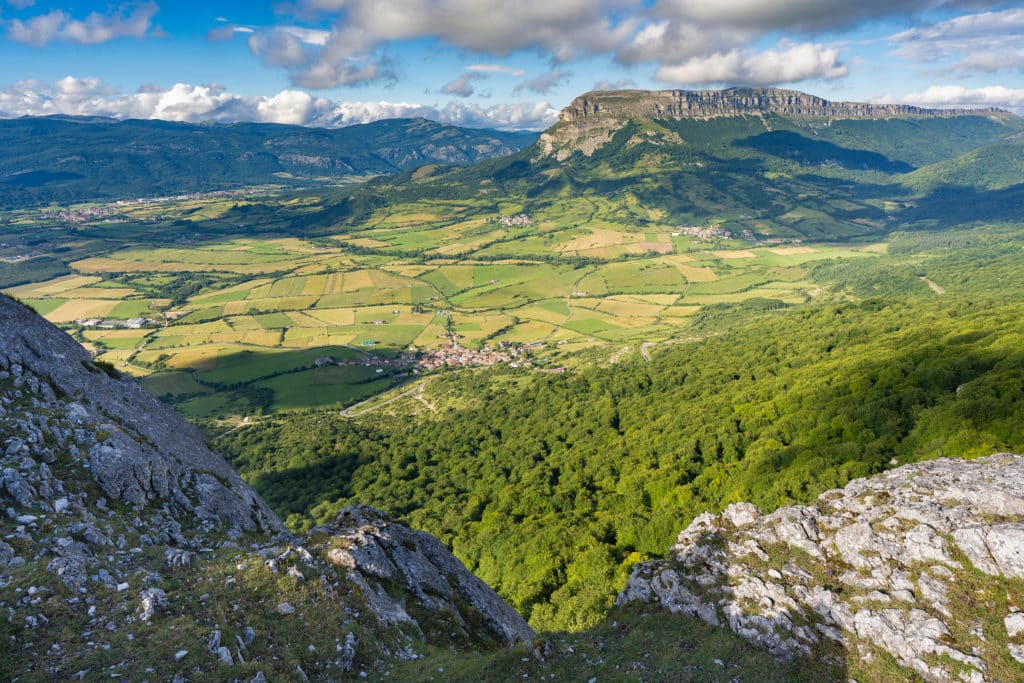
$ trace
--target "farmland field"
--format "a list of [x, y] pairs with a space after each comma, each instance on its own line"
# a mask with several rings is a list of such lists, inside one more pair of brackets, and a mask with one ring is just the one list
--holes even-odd
[[[374, 359], [458, 343], [473, 350], [530, 344], [542, 361], [566, 363], [578, 349], [668, 340], [685, 333], [702, 307], [768, 298], [783, 305], [807, 300], [823, 292], [810, 276], [813, 266], [826, 260], [875, 257], [885, 249], [877, 245], [765, 243], [727, 239], [705, 242], [673, 232], [674, 226], [657, 224], [661, 213], [644, 209], [633, 197], [623, 203], [600, 197], [575, 198], [511, 224], [499, 219], [519, 209], [509, 202], [488, 210], [473, 201], [416, 201], [382, 208], [355, 224], [308, 231], [293, 227], [320, 201], [317, 197], [280, 201], [270, 196], [257, 233], [242, 227], [254, 219], [233, 217], [222, 202], [194, 198], [154, 210], [126, 208], [123, 223], [62, 227], [22, 216], [17, 225], [73, 232], [78, 242], [62, 258], [72, 273], [7, 290], [70, 332], [123, 372], [146, 378], [146, 386], [192, 416], [247, 413], [257, 409], [280, 410], [352, 403], [402, 380], [394, 367], [378, 374]], [[324, 356], [343, 365], [313, 367]], [[141, 329], [125, 329], [128, 319], [143, 320]]]

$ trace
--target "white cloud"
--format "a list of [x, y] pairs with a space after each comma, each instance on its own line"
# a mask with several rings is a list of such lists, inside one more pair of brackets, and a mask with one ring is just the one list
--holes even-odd
[[244, 26], [228, 25], [212, 29], [208, 32], [206, 37], [209, 42], [213, 42], [226, 41], [231, 39], [237, 34], [251, 34], [255, 33], [254, 29]]
[[389, 118], [422, 117], [462, 126], [507, 129], [538, 129], [547, 127], [556, 119], [558, 111], [546, 102], [532, 103], [510, 103], [484, 107], [454, 102], [438, 105], [392, 102], [337, 102], [296, 90], [285, 90], [271, 96], [244, 96], [232, 93], [217, 85], [196, 85], [181, 83], [165, 88], [147, 86], [134, 93], [126, 93], [105, 87], [97, 79], [68, 77], [52, 84], [33, 81], [21, 81], [0, 89], [0, 118], [49, 115], [102, 116], [121, 119], [128, 118], [157, 119], [186, 122], [224, 122], [253, 121], [327, 127], [337, 127]]
[[1024, 52], [1020, 51], [1021, 37], [1024, 33], [1024, 9], [1009, 9], [1002, 11], [963, 15], [943, 22], [921, 26], [892, 35], [888, 39], [894, 47], [892, 54], [903, 59], [920, 62], [953, 62], [946, 70], [955, 74], [988, 73], [1003, 70], [1024, 70]]
[[[659, 80], [670, 83], [695, 82], [793, 83], [803, 79], [835, 79], [844, 76], [858, 62], [842, 63], [837, 44], [823, 48], [807, 35], [823, 30], [836, 31], [875, 20], [895, 17], [915, 21], [930, 12], [1003, 10], [1006, 0], [651, 0], [363, 0], [291, 0], [279, 6], [301, 23], [332, 27], [323, 45], [306, 44], [300, 51], [292, 39], [278, 38], [275, 42], [253, 36], [249, 47], [267, 63], [286, 68], [294, 85], [318, 89], [396, 78], [396, 68], [386, 49], [394, 43], [424, 39], [471, 54], [499, 58], [518, 52], [532, 52], [548, 60], [554, 73], [573, 60], [597, 55], [607, 56], [623, 65], [653, 65]], [[501, 64], [481, 63], [468, 67], [466, 72], [523, 75], [522, 71]], [[784, 41], [774, 50], [755, 52], [753, 46], [767, 37]], [[449, 84], [454, 92], [472, 94], [472, 85], [465, 79]], [[551, 85], [526, 82], [519, 89], [547, 92]], [[912, 42], [908, 34], [900, 42]]]
[[600, 81], [594, 84], [591, 90], [596, 91], [603, 91], [627, 89], [636, 87], [636, 82], [628, 78], [625, 78], [614, 81]]
[[482, 72], [476, 72], [470, 71], [463, 74], [442, 86], [441, 92], [445, 94], [453, 95], [464, 98], [472, 96], [475, 92], [473, 81], [479, 80], [487, 78], [487, 74]]
[[466, 67], [466, 71], [493, 74], [505, 74], [513, 76], [523, 76], [526, 72], [521, 69], [498, 64], [474, 64]]
[[261, 121], [297, 125], [302, 125], [308, 122], [315, 109], [316, 101], [311, 95], [302, 91], [286, 90], [268, 98], [263, 98], [256, 104], [256, 110]]
[[762, 33], [778, 30], [807, 32], [828, 29], [842, 29], [872, 19], [911, 14], [943, 8], [1000, 6], [1006, 3], [999, 0], [859, 0], [855, 2], [848, 0], [787, 0], [783, 2], [772, 2], [761, 0], [662, 0], [655, 4], [652, 11], [654, 15], [704, 26], [718, 26], [752, 30]]
[[840, 59], [839, 51], [835, 48], [818, 44], [806, 43], [793, 45], [784, 43], [777, 49], [771, 49], [761, 52], [749, 52], [737, 49], [689, 59], [679, 64], [662, 66], [657, 70], [656, 78], [665, 83], [675, 85], [722, 83], [736, 85], [774, 85], [813, 79], [833, 80], [847, 76], [850, 70]]
[[309, 63], [315, 59], [316, 53], [314, 48], [324, 48], [330, 37], [330, 32], [293, 26], [282, 26], [256, 32], [249, 29], [248, 45], [252, 53], [257, 56], [266, 64], [270, 66], [295, 67]]
[[1024, 72], [1024, 50], [1010, 51], [996, 53], [985, 51], [975, 53], [967, 56], [956, 65], [954, 71], [960, 73], [990, 73], [1002, 70], [1010, 70]]
[[34, 5], [36, 0], [6, 0], [7, 4], [12, 7], [16, 9], [25, 9]]
[[526, 90], [541, 94], [546, 94], [563, 81], [572, 76], [572, 72], [553, 70], [533, 78], [519, 83], [514, 87], [513, 92], [516, 93]]
[[39, 47], [57, 40], [87, 44], [97, 44], [123, 37], [142, 38], [151, 32], [153, 18], [159, 9], [155, 2], [150, 1], [142, 4], [132, 5], [123, 5], [113, 14], [90, 13], [84, 20], [74, 19], [68, 14], [58, 9], [26, 20], [14, 19], [7, 21], [7, 36], [11, 40]]
[[[290, 70], [293, 83], [311, 88], [325, 88], [393, 77], [394, 72], [383, 50], [389, 42], [431, 37], [449, 46], [474, 53], [502, 56], [518, 51], [533, 50], [559, 63], [583, 55], [612, 52], [626, 42], [639, 21], [635, 16], [616, 22], [608, 18], [614, 8], [635, 4], [639, 0], [520, 0], [512, 4], [505, 0], [298, 0], [297, 15], [326, 14], [333, 22], [333, 29], [324, 46], [308, 61], [282, 63]], [[262, 59], [261, 44], [250, 42], [250, 46]], [[490, 68], [494, 65], [476, 65]]]
[[1010, 109], [1019, 109], [1024, 108], [1024, 89], [1014, 89], [1001, 86], [993, 86], [973, 88], [950, 85], [938, 85], [929, 87], [922, 92], [906, 94], [900, 101], [921, 106], [932, 107], [978, 107], [991, 106]]

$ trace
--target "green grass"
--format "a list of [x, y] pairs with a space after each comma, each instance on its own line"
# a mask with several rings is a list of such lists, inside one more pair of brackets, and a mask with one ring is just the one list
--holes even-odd
[[143, 387], [152, 394], [157, 396], [172, 395], [184, 395], [202, 393], [211, 393], [213, 389], [196, 381], [193, 372], [166, 372], [146, 376], [142, 381]]
[[67, 302], [68, 299], [57, 298], [53, 299], [27, 299], [22, 301], [40, 314], [45, 315], [55, 310]]
[[393, 380], [369, 367], [345, 367], [333, 366], [295, 372], [254, 383], [253, 387], [269, 389], [273, 392], [272, 408], [277, 411], [325, 406], [339, 406], [351, 404], [385, 390], [393, 384]]
[[541, 633], [534, 649], [549, 652], [541, 658], [524, 646], [501, 652], [466, 654], [435, 648], [423, 659], [400, 663], [391, 670], [391, 680], [490, 682], [499, 683], [512, 680], [681, 682], [728, 682], [740, 679], [765, 683], [792, 683], [845, 680], [842, 664], [831, 666], [798, 659], [787, 661], [777, 659], [724, 628], [709, 626], [695, 618], [675, 616], [664, 612], [630, 608], [614, 610], [601, 624], [581, 634]]
[[231, 385], [242, 384], [273, 375], [311, 367], [318, 358], [329, 356], [337, 360], [345, 360], [362, 357], [357, 351], [346, 347], [333, 346], [313, 348], [300, 351], [272, 351], [262, 352], [246, 351], [219, 357], [215, 369], [197, 373], [197, 379], [206, 383]]
[[292, 325], [292, 320], [282, 313], [267, 313], [252, 316], [264, 329], [271, 330], [283, 329]]
[[119, 303], [107, 317], [118, 319], [125, 319], [152, 315], [154, 311], [151, 305], [148, 301], [129, 300]]

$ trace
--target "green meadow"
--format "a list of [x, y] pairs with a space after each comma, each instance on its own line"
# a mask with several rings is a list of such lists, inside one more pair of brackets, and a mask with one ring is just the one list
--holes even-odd
[[[264, 197], [258, 222], [250, 207], [241, 212], [218, 199], [191, 199], [154, 208], [127, 207], [123, 223], [77, 227], [75, 246], [64, 255], [68, 272], [6, 289], [73, 334], [122, 372], [143, 377], [147, 387], [193, 416], [232, 416], [255, 412], [350, 404], [396, 384], [393, 375], [358, 365], [314, 368], [314, 360], [325, 355], [346, 362], [368, 353], [387, 356], [449, 344], [453, 333], [466, 348], [542, 342], [549, 361], [570, 364], [576, 350], [665, 341], [684, 333], [703, 306], [767, 298], [781, 305], [800, 303], [824, 294], [809, 273], [819, 263], [877, 257], [883, 249], [871, 244], [754, 243], [735, 239], [704, 241], [684, 235], [630, 194], [615, 198], [587, 196], [549, 204], [523, 224], [503, 224], [500, 218], [523, 208], [513, 202], [425, 199], [390, 203], [357, 221], [303, 228], [311, 208], [329, 206], [330, 197]], [[147, 318], [142, 330], [115, 327], [130, 318]], [[35, 224], [26, 217], [25, 232]]]

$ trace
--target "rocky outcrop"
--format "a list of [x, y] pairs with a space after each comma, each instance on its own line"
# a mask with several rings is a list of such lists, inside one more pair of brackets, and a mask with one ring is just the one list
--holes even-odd
[[[208, 451], [198, 431], [142, 389], [136, 382], [120, 377], [114, 369], [97, 367], [83, 348], [62, 331], [49, 324], [29, 308], [0, 295], [0, 380], [3, 384], [5, 405], [22, 404], [23, 411], [4, 410], [0, 417], [5, 456], [26, 457], [46, 464], [68, 459], [86, 469], [109, 500], [124, 503], [136, 509], [165, 508], [179, 521], [195, 518], [197, 530], [223, 529], [234, 534], [252, 531], [284, 531], [279, 519], [222, 458]], [[32, 497], [23, 482], [27, 475], [51, 491], [54, 486], [33, 467], [24, 473], [13, 467], [5, 476], [5, 486], [22, 506], [30, 506]]]
[[[0, 295], [0, 614], [5, 620], [6, 672], [26, 681], [103, 677], [93, 666], [129, 680], [203, 680], [207, 679], [268, 680], [366, 678], [367, 670], [383, 672], [397, 659], [416, 659], [423, 647], [495, 647], [529, 642], [534, 635], [525, 621], [459, 562], [437, 539], [389, 520], [383, 512], [363, 507], [345, 510], [330, 524], [301, 537], [287, 532], [276, 516], [221, 458], [207, 449], [197, 431], [110, 367], [96, 365], [76, 342], [22, 305]], [[206, 628], [200, 643], [185, 623]], [[240, 673], [226, 678], [227, 667]]]
[[[764, 515], [750, 503], [733, 504], [719, 515], [703, 514], [681, 533], [668, 559], [637, 565], [616, 604], [655, 603], [670, 612], [696, 616], [709, 623], [724, 626], [781, 656], [825, 656], [870, 659], [880, 649], [928, 680], [993, 680], [992, 667], [1024, 663], [1024, 457], [1003, 454], [972, 461], [946, 459], [904, 466], [875, 477], [853, 481], [843, 489], [825, 492], [813, 506], [792, 506]], [[998, 629], [984, 626], [997, 611]], [[1024, 678], [1024, 665], [1014, 675]]]
[[790, 118], [873, 119], [900, 117], [949, 117], [969, 115], [1005, 115], [1003, 111], [993, 108], [971, 109], [929, 109], [909, 105], [835, 102], [801, 92], [774, 88], [732, 88], [723, 90], [688, 91], [684, 90], [649, 91], [637, 90], [599, 91], [587, 93], [573, 100], [560, 114], [558, 122], [541, 136], [538, 144], [542, 154], [564, 159], [578, 149], [586, 155], [592, 154], [630, 119], [705, 119], [722, 117], [779, 115]]
[[[434, 537], [393, 522], [385, 513], [365, 505], [344, 509], [331, 524], [313, 531], [327, 534], [326, 555], [333, 564], [347, 571], [349, 579], [361, 586], [368, 602], [379, 619], [386, 623], [409, 623], [422, 631], [424, 627], [414, 615], [427, 613], [433, 620], [438, 613], [449, 614], [469, 638], [487, 638], [508, 646], [518, 643], [529, 643], [535, 634], [521, 616], [499, 598], [491, 588], [475, 576]], [[388, 587], [400, 587], [402, 597], [396, 598], [389, 594]], [[472, 624], [483, 625], [486, 633], [474, 633]]]

